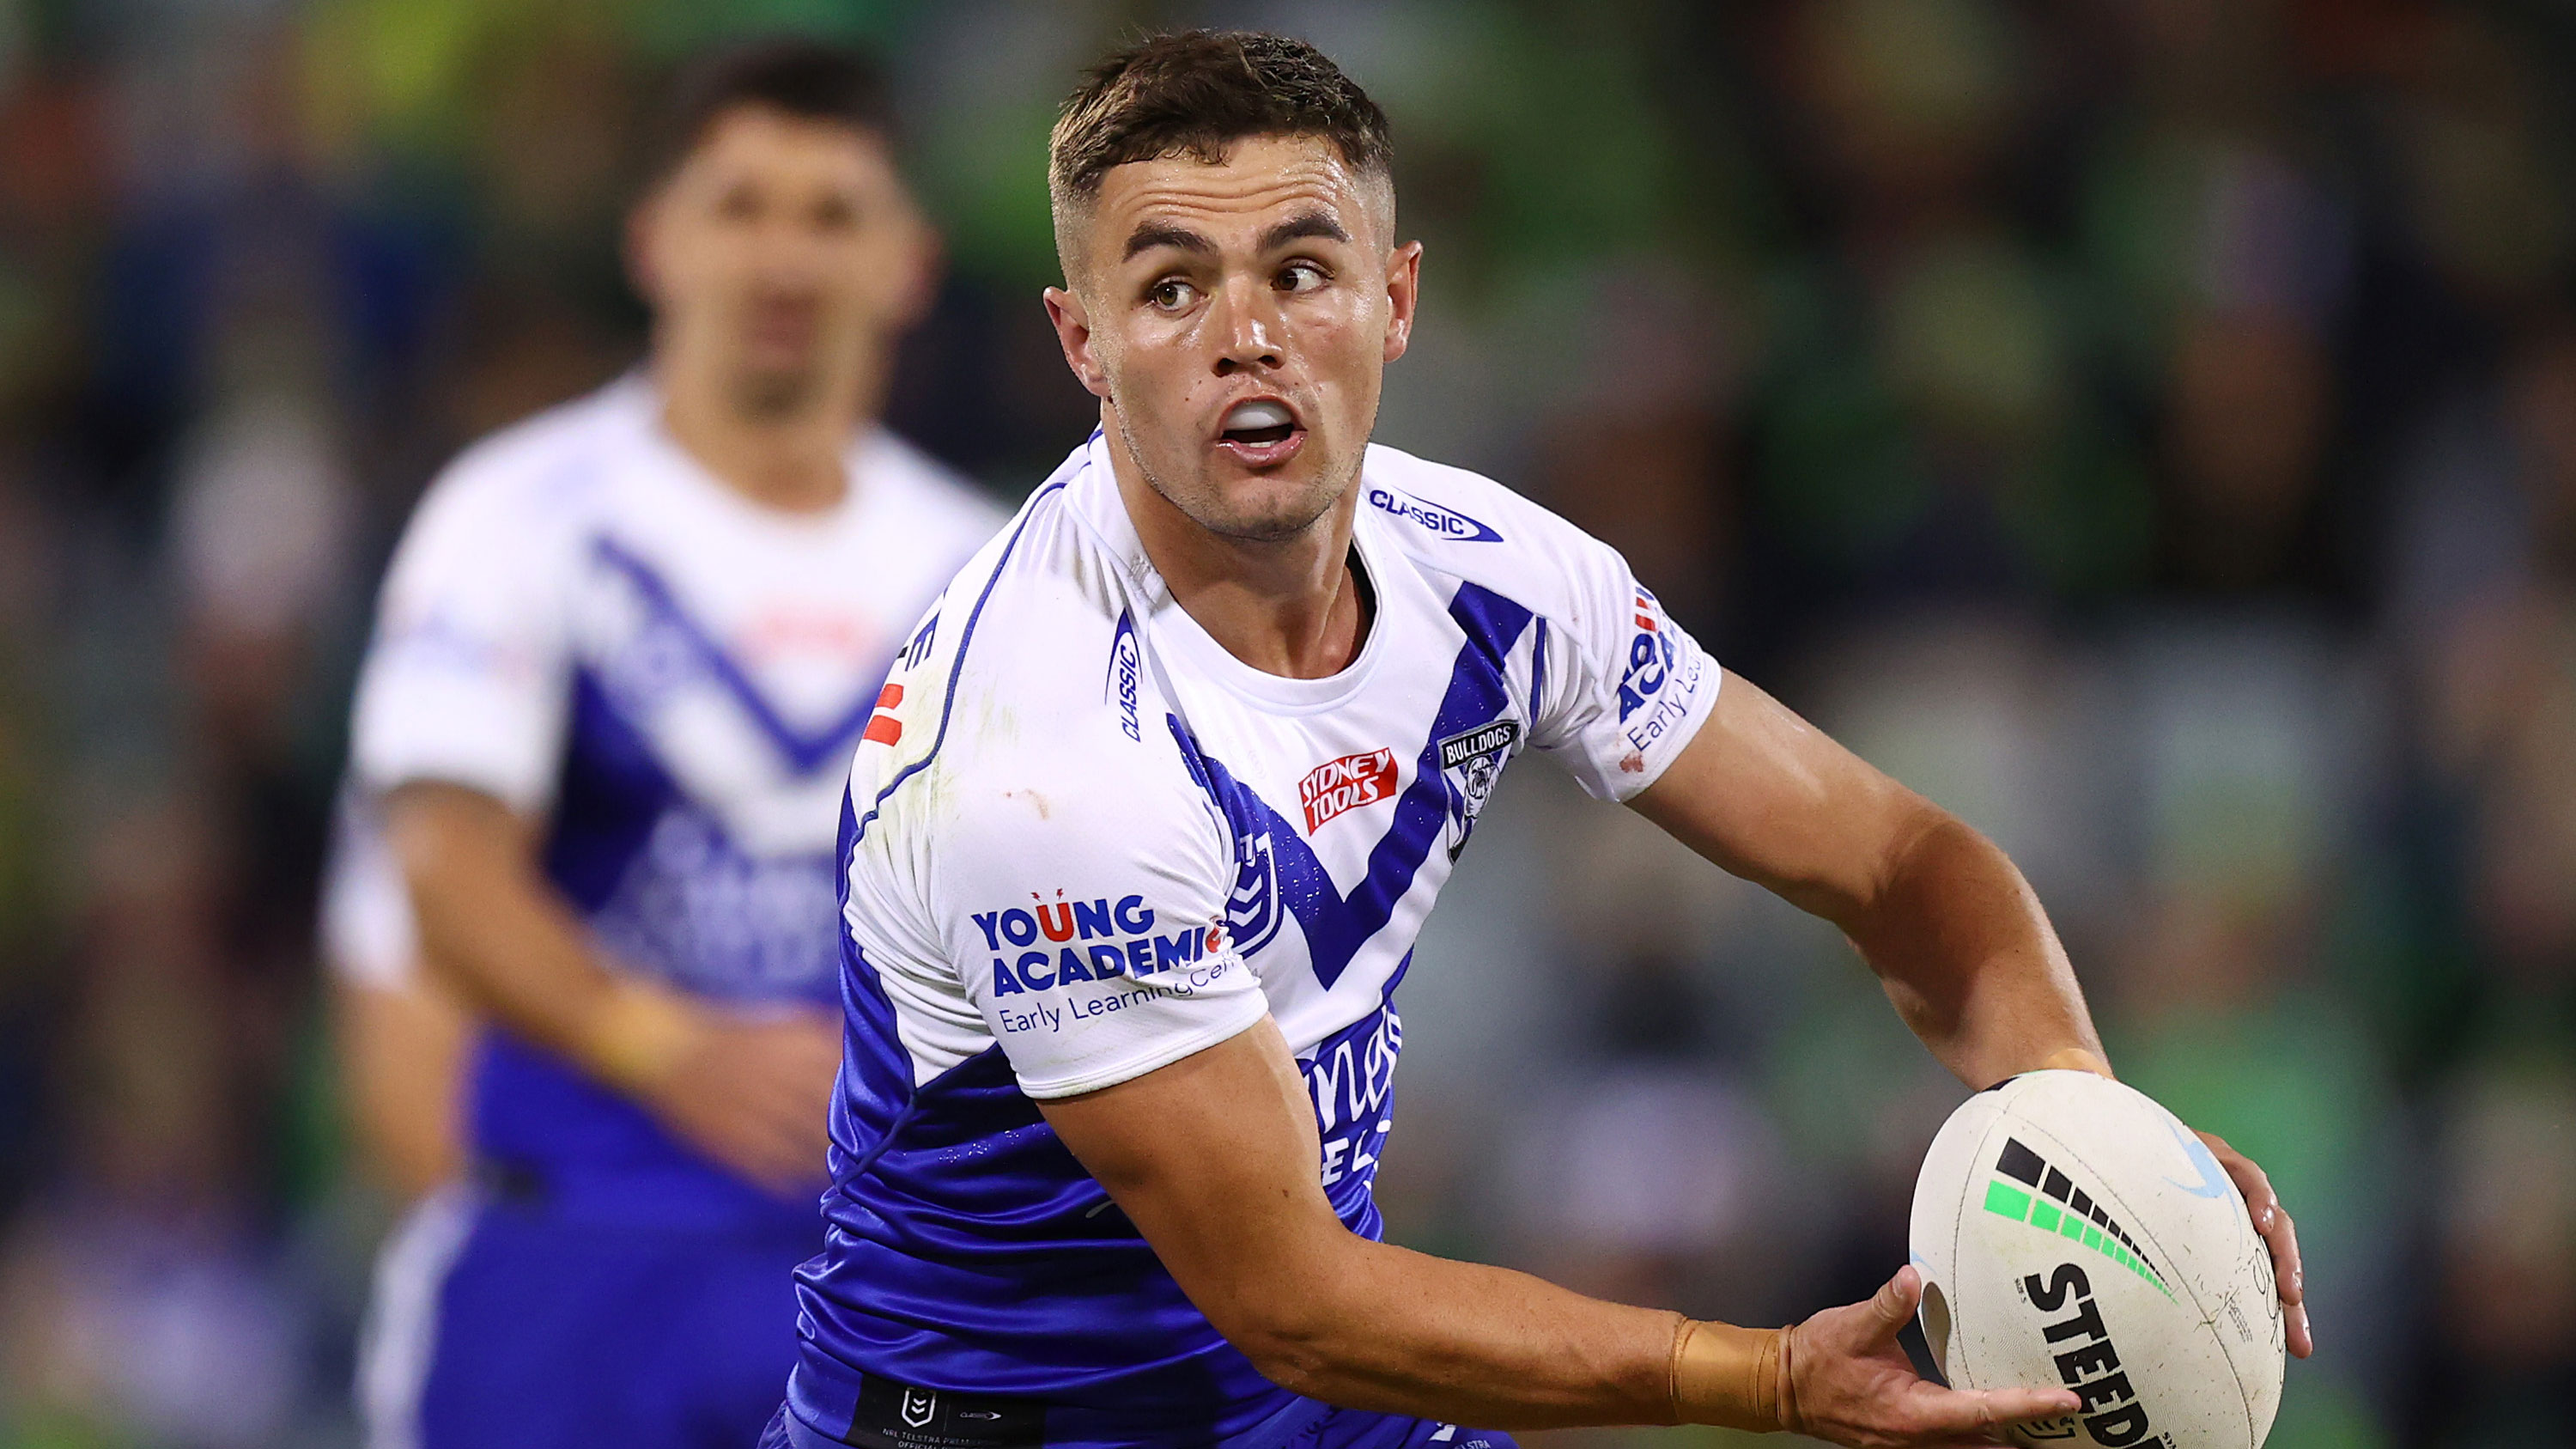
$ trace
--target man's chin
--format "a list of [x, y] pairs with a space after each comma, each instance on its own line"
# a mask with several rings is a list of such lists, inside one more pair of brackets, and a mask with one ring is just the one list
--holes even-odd
[[1332, 494], [1309, 480], [1291, 481], [1239, 477], [1213, 479], [1202, 497], [1208, 501], [1202, 509], [1192, 510], [1195, 520], [1215, 534], [1244, 542], [1271, 543], [1287, 541], [1304, 535], [1332, 510]]
[[749, 420], [770, 420], [802, 414], [812, 403], [818, 387], [818, 372], [810, 366], [750, 368], [738, 374], [730, 391], [737, 411]]

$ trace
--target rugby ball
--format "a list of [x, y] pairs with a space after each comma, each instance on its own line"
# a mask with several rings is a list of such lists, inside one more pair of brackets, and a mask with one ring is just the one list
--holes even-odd
[[1919, 1317], [1934, 1360], [1953, 1387], [1980, 1389], [2066, 1385], [2084, 1401], [2079, 1414], [2014, 1427], [2006, 1437], [2034, 1449], [2258, 1449], [2270, 1431], [2284, 1378], [2284, 1326], [2269, 1255], [2239, 1193], [2207, 1147], [2173, 1115], [2133, 1088], [2090, 1073], [2054, 1070], [2024, 1074], [1969, 1098], [1945, 1123], [1927, 1154], [1912, 1204], [1911, 1255], [1926, 1284]]

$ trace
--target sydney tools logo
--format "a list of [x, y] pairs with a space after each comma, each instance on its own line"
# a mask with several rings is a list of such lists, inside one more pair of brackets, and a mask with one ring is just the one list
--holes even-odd
[[1346, 811], [1390, 798], [1396, 791], [1399, 771], [1391, 749], [1381, 748], [1374, 751], [1346, 755], [1316, 768], [1299, 783], [1299, 796], [1304, 812], [1307, 833], [1311, 836], [1326, 823]]

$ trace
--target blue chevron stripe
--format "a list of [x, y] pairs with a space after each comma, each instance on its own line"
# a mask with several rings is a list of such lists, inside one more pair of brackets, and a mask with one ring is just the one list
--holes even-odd
[[1462, 584], [1448, 611], [1468, 636], [1453, 665], [1450, 683], [1417, 757], [1414, 779], [1397, 802], [1395, 818], [1372, 851], [1367, 874], [1347, 897], [1342, 895], [1300, 831], [1200, 746], [1177, 716], [1166, 716], [1184, 759], [1239, 841], [1267, 834], [1279, 899], [1300, 924], [1317, 979], [1330, 988], [1361, 947], [1385, 926], [1444, 827], [1453, 806], [1451, 787], [1437, 757], [1438, 741], [1500, 717], [1510, 706], [1504, 658], [1535, 617], [1519, 604], [1474, 584]]

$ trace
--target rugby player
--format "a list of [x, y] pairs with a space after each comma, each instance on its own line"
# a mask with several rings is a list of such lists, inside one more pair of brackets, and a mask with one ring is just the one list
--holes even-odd
[[[1489, 480], [1369, 444], [1384, 368], [1407, 349], [1422, 250], [1396, 241], [1386, 119], [1322, 54], [1281, 37], [1198, 32], [1150, 40], [1109, 59], [1068, 100], [1052, 137], [1051, 186], [1065, 285], [1044, 297], [1073, 373], [1101, 400], [1101, 425], [952, 583], [893, 673], [885, 722], [857, 752], [843, 835], [845, 1059], [836, 1102], [826, 1250], [799, 1273], [801, 1351], [770, 1446], [1504, 1445], [1513, 1427], [1696, 1423], [1801, 1431], [1847, 1444], [1982, 1443], [2003, 1424], [2077, 1409], [2063, 1387], [1959, 1393], [1917, 1378], [1896, 1340], [1921, 1291], [1905, 1267], [1872, 1299], [1769, 1331], [1588, 1299], [1527, 1276], [1385, 1246], [1370, 1195], [1402, 1032], [1391, 1000], [1417, 932], [1505, 761], [1534, 748], [1711, 858], [1842, 927], [1927, 1047], [1971, 1086], [2046, 1066], [2108, 1071], [2068, 961], [2024, 879], [1990, 842], [1864, 764], [1700, 652], [1611, 550]], [[2254, 1166], [2217, 1144], [2277, 1254], [2294, 1351], [2307, 1350], [2292, 1229]]]
[[[839, 1052], [832, 840], [848, 762], [907, 627], [1002, 516], [877, 422], [896, 339], [925, 305], [936, 245], [896, 170], [884, 84], [861, 57], [802, 42], [768, 44], [711, 61], [682, 86], [659, 167], [630, 217], [631, 272], [654, 313], [650, 357], [641, 371], [473, 447], [430, 488], [392, 564], [356, 707], [352, 768], [405, 880], [421, 959], [490, 1023], [470, 1063], [472, 1185], [463, 1203], [389, 1251], [362, 1382], [377, 1444], [429, 1446], [745, 1446], [759, 1435], [793, 1355], [791, 1270], [818, 1247], [826, 1114]], [[397, 1030], [373, 1050], [436, 1049]]]

